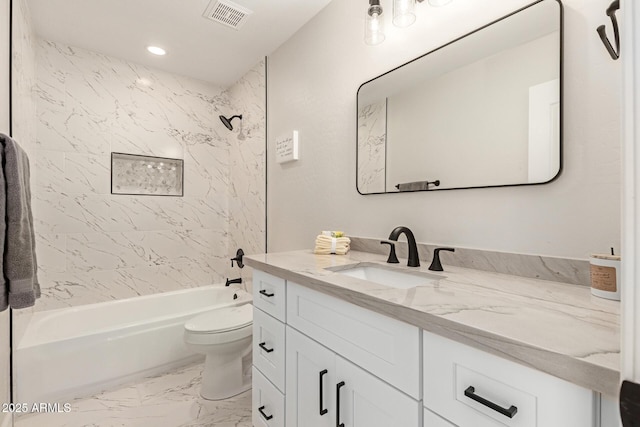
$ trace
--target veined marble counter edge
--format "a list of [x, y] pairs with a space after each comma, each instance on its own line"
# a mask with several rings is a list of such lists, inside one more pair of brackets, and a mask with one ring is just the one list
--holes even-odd
[[[319, 275], [309, 270], [296, 270], [295, 266], [277, 265], [267, 259], [279, 255], [285, 256], [290, 255], [316, 257], [311, 251], [292, 251], [245, 256], [245, 264], [262, 271], [341, 299], [354, 304], [408, 323], [423, 329], [503, 358], [546, 373], [611, 397], [618, 396], [620, 376], [619, 369], [611, 366], [619, 366], [619, 348], [615, 351], [594, 352], [580, 356], [553, 351], [527, 342], [527, 331], [523, 331], [522, 339], [514, 339], [448, 319], [437, 314], [429, 313], [356, 290], [341, 286], [323, 279], [323, 272]], [[369, 260], [352, 260], [341, 265], [355, 264]], [[590, 291], [580, 286], [573, 286], [584, 292]], [[327, 257], [341, 258], [339, 256], [331, 255]], [[327, 267], [317, 267], [319, 271]], [[326, 272], [331, 275], [336, 273]]]
[[[501, 273], [525, 277], [585, 286], [590, 286], [590, 265], [588, 260], [573, 259], [502, 252], [456, 247], [454, 253], [444, 251], [439, 254], [443, 265], [451, 265], [485, 271]], [[389, 248], [380, 244], [381, 239], [362, 237], [351, 237], [351, 250], [383, 254], [388, 254]], [[434, 249], [444, 246], [418, 243], [418, 249], [420, 260], [430, 264]], [[402, 258], [406, 258], [408, 253], [406, 241], [401, 241], [396, 244], [397, 255]]]

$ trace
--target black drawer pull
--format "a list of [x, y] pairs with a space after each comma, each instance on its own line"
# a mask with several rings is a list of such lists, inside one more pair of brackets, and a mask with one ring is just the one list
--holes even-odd
[[269, 293], [264, 289], [263, 289], [258, 292], [266, 297], [272, 297], [276, 294], [272, 293]]
[[323, 398], [323, 376], [328, 373], [327, 369], [325, 369], [319, 372], [319, 413], [321, 417], [329, 411], [325, 407], [324, 409]]
[[345, 423], [340, 423], [340, 390], [344, 385], [345, 387], [345, 383], [346, 382], [342, 381], [336, 385], [336, 427], [345, 427]]
[[273, 418], [273, 415], [266, 415], [263, 410], [264, 410], [265, 406], [264, 405], [260, 407], [259, 406], [258, 410], [262, 416], [263, 416], [265, 420], [269, 420]]
[[482, 397], [475, 394], [475, 389], [473, 386], [469, 386], [464, 392], [465, 396], [466, 396], [479, 403], [509, 418], [513, 418], [517, 412], [517, 407], [512, 405], [507, 409], [500, 406]]
[[266, 347], [266, 342], [263, 342], [258, 344], [261, 349], [268, 353], [272, 352], [275, 350], [272, 348], [270, 349]]

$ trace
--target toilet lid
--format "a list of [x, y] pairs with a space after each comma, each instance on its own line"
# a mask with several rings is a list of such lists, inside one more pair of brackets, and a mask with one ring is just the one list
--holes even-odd
[[191, 332], [206, 333], [219, 333], [239, 329], [251, 325], [253, 318], [253, 308], [252, 304], [244, 304], [239, 306], [221, 308], [213, 310], [197, 316], [189, 320], [185, 324], [185, 329]]

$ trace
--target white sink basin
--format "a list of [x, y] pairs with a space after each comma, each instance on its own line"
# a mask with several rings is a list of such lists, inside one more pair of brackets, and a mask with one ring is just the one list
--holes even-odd
[[433, 284], [442, 279], [442, 277], [425, 273], [412, 274], [390, 269], [387, 269], [375, 266], [357, 266], [349, 269], [334, 271], [337, 273], [364, 280], [366, 280], [387, 286], [402, 289], [406, 289], [424, 285]]

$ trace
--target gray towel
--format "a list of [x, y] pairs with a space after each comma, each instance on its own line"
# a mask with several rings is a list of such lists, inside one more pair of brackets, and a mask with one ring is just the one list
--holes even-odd
[[3, 276], [0, 287], [0, 312], [10, 306], [14, 309], [26, 308], [34, 305], [36, 298], [40, 297], [40, 289], [37, 277], [37, 265], [35, 249], [35, 238], [31, 206], [30, 175], [29, 161], [27, 155], [13, 139], [0, 133], [0, 143], [2, 147], [2, 172], [0, 176], [0, 246], [3, 250], [3, 255], [0, 259], [0, 265]]

